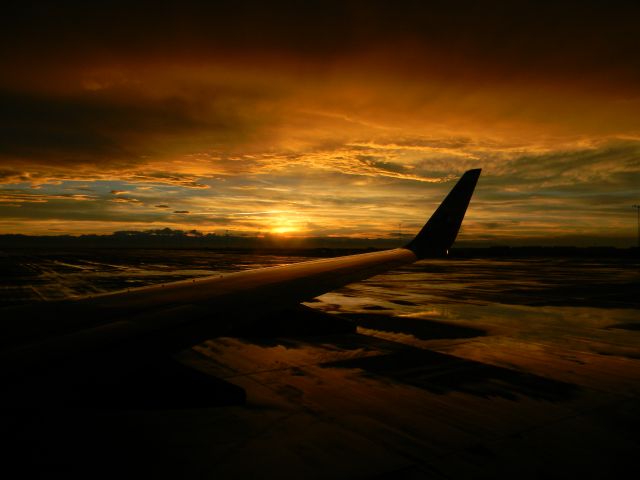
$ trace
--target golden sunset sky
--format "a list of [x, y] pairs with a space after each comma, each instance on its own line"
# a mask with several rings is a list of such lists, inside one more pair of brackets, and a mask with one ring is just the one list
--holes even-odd
[[640, 203], [640, 9], [627, 2], [555, 2], [299, 1], [277, 2], [218, 1], [184, 2], [19, 2], [4, 8], [0, 24], [0, 233], [55, 234], [105, 233], [169, 227], [219, 233], [383, 237], [416, 232], [462, 172], [479, 166], [484, 171], [459, 239], [470, 244], [558, 244], [630, 246], [635, 240], [635, 203]]

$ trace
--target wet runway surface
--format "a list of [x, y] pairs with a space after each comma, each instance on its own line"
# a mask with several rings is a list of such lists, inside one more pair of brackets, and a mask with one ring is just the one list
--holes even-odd
[[[167, 402], [124, 401], [116, 408], [90, 406], [80, 409], [46, 409], [46, 391], [39, 411], [5, 412], [4, 420], [19, 463], [42, 476], [109, 476], [129, 474], [177, 478], [511, 478], [622, 477], [633, 466], [640, 451], [640, 263], [620, 259], [426, 260], [325, 295], [307, 304], [313, 311], [331, 315], [335, 325], [305, 310], [284, 313], [273, 330], [262, 326], [241, 336], [211, 339], [178, 355], [181, 364], [245, 390], [247, 403], [221, 402], [213, 397], [207, 406], [197, 379], [192, 384], [166, 377], [147, 390], [157, 397], [166, 394]], [[5, 255], [2, 299], [5, 304], [56, 298], [229, 271], [306, 260], [302, 257], [230, 255], [200, 251], [114, 251], [106, 252], [67, 252], [38, 256]]]

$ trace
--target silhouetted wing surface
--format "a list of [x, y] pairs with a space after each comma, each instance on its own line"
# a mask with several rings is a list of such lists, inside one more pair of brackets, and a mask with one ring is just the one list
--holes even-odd
[[0, 344], [3, 348], [0, 361], [3, 376], [19, 378], [46, 370], [67, 367], [80, 361], [88, 365], [96, 364], [105, 369], [122, 368], [144, 354], [175, 351], [211, 337], [225, 334], [231, 327], [254, 321], [256, 312], [263, 313], [290, 307], [340, 287], [415, 261], [429, 253], [444, 254], [455, 239], [480, 171], [473, 170], [465, 173], [417, 237], [404, 248], [312, 261], [152, 286], [72, 300], [52, 302], [3, 309], [0, 327]]
[[460, 179], [418, 234], [406, 247], [411, 250], [420, 258], [445, 256], [448, 250], [455, 241], [482, 169], [474, 169], [466, 172]]

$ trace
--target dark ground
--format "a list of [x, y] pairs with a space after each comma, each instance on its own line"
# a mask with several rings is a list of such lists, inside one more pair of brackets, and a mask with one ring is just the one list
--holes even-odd
[[[20, 477], [77, 478], [496, 478], [619, 478], [635, 468], [640, 449], [640, 263], [626, 258], [553, 258], [525, 259], [486, 258], [425, 261], [327, 294], [308, 304], [313, 309], [288, 312], [236, 337], [214, 338], [178, 355], [180, 362], [197, 370], [165, 368], [161, 361], [156, 369], [98, 391], [80, 407], [52, 408], [48, 399], [53, 392], [41, 392], [39, 408], [3, 410], [6, 465], [20, 468]], [[303, 260], [293, 256], [224, 254], [207, 251], [120, 250], [89, 251], [30, 254], [7, 252], [0, 260], [2, 267], [1, 304], [40, 301], [196, 276]], [[247, 402], [242, 402], [235, 387], [245, 389]]]

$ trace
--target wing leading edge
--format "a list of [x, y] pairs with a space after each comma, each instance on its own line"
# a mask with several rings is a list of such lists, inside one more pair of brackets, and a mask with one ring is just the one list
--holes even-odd
[[[81, 363], [84, 369], [94, 369], [99, 365], [103, 370], [124, 369], [150, 353], [170, 353], [215, 336], [224, 335], [231, 325], [255, 320], [255, 312], [263, 313], [289, 307], [345, 285], [430, 256], [443, 256], [454, 242], [481, 171], [477, 168], [464, 174], [416, 237], [404, 247], [385, 251], [303, 262], [277, 267], [271, 267], [200, 279], [183, 281], [78, 299], [1, 309], [0, 313], [5, 320], [0, 326], [0, 377], [16, 379], [53, 369], [67, 368]], [[60, 326], [56, 332], [51, 326]]]

